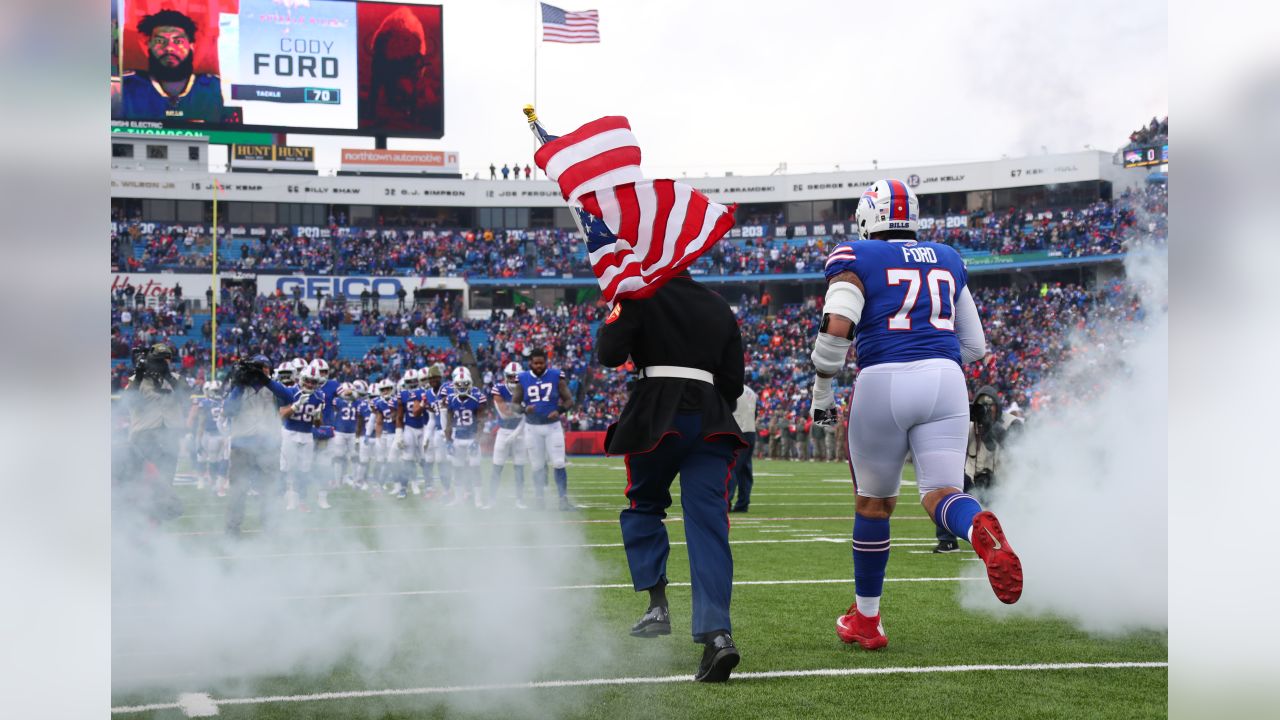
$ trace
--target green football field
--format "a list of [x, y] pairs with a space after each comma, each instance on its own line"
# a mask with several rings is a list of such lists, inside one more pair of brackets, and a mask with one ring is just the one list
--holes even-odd
[[[978, 564], [972, 552], [933, 555], [933, 525], [919, 507], [908, 465], [882, 606], [889, 647], [874, 653], [840, 643], [833, 623], [853, 599], [850, 535], [853, 505], [846, 464], [758, 461], [751, 512], [731, 516], [734, 562], [733, 631], [743, 659], [727, 685], [692, 683], [701, 648], [690, 641], [688, 567], [677, 493], [667, 522], [673, 544], [669, 565], [672, 636], [634, 640], [626, 631], [646, 607], [646, 596], [631, 590], [617, 519], [626, 478], [621, 458], [573, 458], [569, 470], [571, 495], [583, 508], [576, 512], [510, 508], [510, 469], [499, 509], [484, 511], [413, 497], [403, 500], [344, 489], [332, 493], [333, 510], [286, 513], [272, 535], [250, 532], [234, 543], [221, 536], [223, 500], [188, 485], [179, 488], [187, 514], [156, 529], [135, 563], [116, 561], [113, 618], [113, 717], [339, 718], [531, 717], [608, 718], [1142, 718], [1167, 716], [1167, 635], [1153, 632], [1097, 638], [1062, 621], [961, 608], [960, 594]], [[257, 528], [252, 504], [247, 529]]]

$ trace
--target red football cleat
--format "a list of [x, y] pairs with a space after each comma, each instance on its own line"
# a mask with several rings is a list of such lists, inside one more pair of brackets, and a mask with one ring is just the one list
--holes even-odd
[[998, 520], [994, 514], [989, 511], [983, 511], [974, 516], [972, 528], [972, 544], [975, 550], [986, 566], [990, 584], [997, 598], [1003, 603], [1012, 604], [1019, 600], [1023, 587], [1023, 574], [1020, 560], [1009, 545]]
[[848, 608], [848, 612], [837, 619], [836, 624], [836, 630], [840, 639], [847, 644], [857, 643], [866, 650], [875, 650], [885, 647], [888, 642], [878, 614], [872, 617], [865, 616], [856, 610], [856, 602]]

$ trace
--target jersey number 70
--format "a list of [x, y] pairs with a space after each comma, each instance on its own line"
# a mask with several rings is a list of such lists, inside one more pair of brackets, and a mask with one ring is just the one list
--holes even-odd
[[[925, 277], [929, 289], [930, 311], [930, 322], [934, 328], [941, 330], [954, 331], [954, 301], [956, 283], [951, 271], [941, 268], [930, 269]], [[887, 284], [891, 287], [907, 283], [906, 293], [902, 305], [896, 313], [888, 319], [888, 328], [895, 331], [912, 330], [911, 314], [915, 307], [920, 294], [921, 278], [921, 271], [917, 269], [891, 268], [887, 270]], [[947, 286], [945, 306], [941, 286], [944, 282]], [[949, 314], [946, 318], [942, 316], [945, 307]]]

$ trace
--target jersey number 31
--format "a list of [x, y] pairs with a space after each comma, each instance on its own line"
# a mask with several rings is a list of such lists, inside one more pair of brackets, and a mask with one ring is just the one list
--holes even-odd
[[[954, 319], [955, 279], [950, 271], [942, 268], [930, 269], [925, 277], [929, 289], [930, 309], [930, 323], [936, 329], [954, 332]], [[888, 321], [888, 328], [895, 331], [912, 330], [911, 314], [915, 307], [920, 294], [921, 272], [917, 269], [892, 268], [887, 270], [887, 283], [890, 287], [907, 283], [906, 294], [901, 307]], [[944, 282], [947, 286], [945, 307], [941, 287]], [[944, 306], [949, 316], [943, 317]]]

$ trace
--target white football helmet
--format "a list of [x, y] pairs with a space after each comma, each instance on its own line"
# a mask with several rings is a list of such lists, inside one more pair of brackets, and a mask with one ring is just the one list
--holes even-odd
[[357, 379], [350, 384], [354, 397], [358, 399], [368, 395], [368, 384], [363, 380]]
[[411, 368], [405, 371], [402, 378], [402, 383], [405, 389], [411, 390], [418, 389], [420, 385], [421, 374], [419, 370]]
[[308, 391], [314, 391], [321, 383], [317, 369], [313, 366], [307, 366], [298, 374], [299, 383], [303, 390]]
[[389, 378], [385, 378], [376, 384], [376, 389], [380, 397], [387, 399], [391, 398], [395, 390], [395, 383]]
[[338, 397], [348, 401], [355, 399], [356, 395], [352, 383], [346, 383], [344, 382], [339, 385], [336, 391], [337, 398]]
[[311, 361], [309, 365], [317, 370], [317, 376], [322, 383], [328, 380], [329, 372], [329, 365], [323, 358], [316, 358]]
[[299, 357], [296, 357], [289, 361], [289, 365], [293, 370], [296, 376], [300, 376], [301, 372], [309, 365], [306, 361]]
[[472, 383], [472, 378], [468, 368], [461, 366], [454, 369], [451, 376], [451, 383], [456, 390], [464, 394], [470, 391]]
[[276, 380], [286, 386], [292, 386], [296, 379], [296, 373], [291, 363], [286, 362], [279, 365], [275, 371]]
[[884, 179], [876, 182], [865, 190], [859, 200], [855, 213], [859, 234], [862, 239], [867, 239], [874, 233], [895, 230], [902, 230], [917, 233], [919, 224], [919, 203], [916, 196], [904, 182], [894, 179]]
[[522, 367], [518, 362], [512, 361], [505, 366], [504, 371], [504, 378], [507, 383], [514, 383], [518, 381], [518, 376], [522, 371]]
[[203, 392], [206, 397], [215, 399], [220, 397], [222, 389], [221, 383], [215, 380], [204, 382], [203, 388]]

